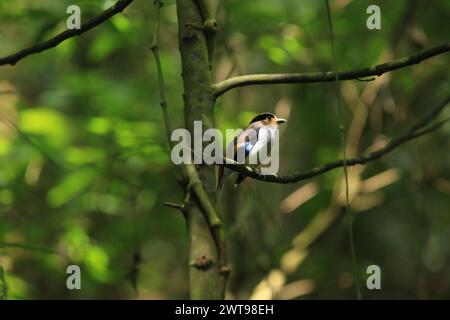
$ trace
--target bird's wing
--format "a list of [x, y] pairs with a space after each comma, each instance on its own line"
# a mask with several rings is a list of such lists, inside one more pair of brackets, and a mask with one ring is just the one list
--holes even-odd
[[260, 129], [258, 128], [256, 129], [252, 128], [248, 128], [242, 132], [233, 142], [233, 143], [228, 146], [227, 150], [229, 148], [233, 148], [233, 159], [238, 162], [241, 163], [245, 162], [245, 160], [254, 147], [258, 142]]
[[[248, 157], [251, 164], [256, 164], [257, 159], [258, 155], [262, 148], [268, 147], [269, 146], [272, 139], [272, 132], [268, 129], [262, 129], [258, 131], [258, 140], [251, 150], [250, 151]], [[262, 157], [261, 153], [259, 156]]]
[[[232, 159], [237, 162], [243, 163], [248, 156], [251, 151], [257, 143], [258, 139], [259, 132], [259, 128], [255, 129], [251, 128], [248, 128], [236, 136], [233, 140], [227, 147], [225, 156]], [[218, 182], [219, 180], [217, 190], [220, 190], [225, 180], [231, 172], [231, 170], [221, 166], [219, 168]]]

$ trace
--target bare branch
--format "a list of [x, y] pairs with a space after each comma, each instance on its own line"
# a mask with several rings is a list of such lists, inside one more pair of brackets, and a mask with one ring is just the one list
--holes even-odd
[[134, 0], [118, 0], [116, 4], [104, 11], [99, 15], [82, 24], [80, 29], [67, 30], [48, 40], [31, 47], [22, 50], [18, 52], [2, 58], [0, 58], [0, 65], [15, 65], [19, 61], [24, 58], [32, 54], [40, 53], [41, 52], [55, 47], [64, 41], [68, 39], [82, 34], [99, 25], [107, 20], [116, 14], [121, 12]]
[[154, 3], [156, 16], [155, 20], [155, 24], [152, 44], [151, 44], [150, 48], [154, 56], [155, 62], [157, 69], [159, 87], [160, 103], [163, 115], [164, 123], [166, 134], [168, 141], [169, 147], [172, 147], [171, 134], [171, 126], [167, 108], [167, 103], [164, 78], [160, 57], [159, 50], [159, 45], [160, 17], [160, 11], [163, 4], [162, 0], [155, 0]]
[[261, 175], [258, 169], [243, 164], [239, 164], [231, 159], [226, 158], [223, 165], [230, 169], [244, 174], [249, 177], [262, 181], [282, 184], [293, 183], [308, 179], [322, 174], [345, 165], [347, 166], [362, 165], [380, 158], [388, 154], [401, 145], [409, 141], [431, 132], [437, 129], [447, 122], [450, 118], [447, 118], [427, 128], [423, 128], [442, 111], [450, 102], [450, 95], [447, 99], [429, 114], [414, 125], [404, 134], [390, 141], [387, 145], [380, 149], [363, 156], [343, 160], [336, 160], [323, 165], [318, 166], [306, 171], [289, 175]]
[[176, 209], [182, 211], [184, 210], [184, 206], [185, 205], [176, 203], [170, 202], [164, 202], [163, 204], [168, 207], [171, 208]]
[[[229, 90], [240, 87], [252, 85], [273, 84], [300, 83], [305, 83], [326, 82], [335, 81], [336, 75], [332, 70], [325, 72], [302, 73], [280, 74], [254, 74], [234, 77], [220, 82], [213, 86], [214, 97], [217, 98]], [[441, 45], [421, 52], [416, 54], [374, 66], [354, 70], [338, 72], [338, 76], [340, 80], [361, 80], [361, 78], [379, 76], [385, 73], [413, 65], [433, 57], [450, 51], [450, 41]]]

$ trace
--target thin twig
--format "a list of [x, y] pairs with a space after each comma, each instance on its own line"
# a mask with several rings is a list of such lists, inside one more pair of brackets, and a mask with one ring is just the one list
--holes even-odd
[[358, 300], [362, 299], [361, 289], [359, 284], [359, 280], [357, 271], [356, 258], [352, 225], [353, 224], [349, 201], [349, 184], [347, 167], [346, 146], [347, 145], [344, 124], [343, 120], [342, 95], [340, 88], [340, 82], [336, 50], [330, 6], [328, 0], [325, 0], [326, 9], [329, 28], [335, 75], [335, 87], [338, 109], [340, 125], [341, 146], [343, 159], [343, 168], [345, 184], [345, 214], [347, 217], [350, 245], [350, 249], [352, 261], [353, 276], [355, 283], [356, 296]]
[[52, 249], [39, 246], [30, 244], [22, 243], [1, 242], [0, 243], [0, 248], [6, 248], [19, 249], [43, 253], [52, 254], [57, 254], [57, 252]]
[[18, 92], [14, 90], [0, 90], [0, 95], [13, 95], [18, 94]]
[[63, 173], [67, 168], [58, 160], [51, 155], [51, 153], [42, 146], [34, 141], [30, 136], [19, 128], [17, 124], [4, 113], [0, 112], [0, 121], [4, 123], [4, 124], [17, 132], [18, 136], [35, 149], [45, 158], [46, 158], [53, 167]]
[[[273, 84], [300, 83], [305, 83], [326, 82], [335, 81], [336, 76], [334, 71], [329, 71], [325, 72], [302, 73], [280, 74], [253, 74], [234, 77], [220, 82], [213, 85], [213, 91], [216, 99], [230, 89], [252, 85]], [[385, 63], [374, 66], [353, 70], [339, 72], [339, 80], [352, 80], [372, 76], [379, 76], [385, 73], [413, 65], [436, 56], [450, 51], [450, 42], [448, 42], [436, 47], [428, 49], [419, 53], [415, 54]]]
[[167, 108], [167, 100], [165, 90], [165, 85], [162, 67], [160, 59], [159, 49], [160, 13], [161, 8], [163, 4], [162, 0], [155, 0], [154, 2], [156, 19], [155, 17], [155, 24], [152, 44], [151, 44], [150, 48], [154, 56], [155, 61], [157, 69], [159, 88], [160, 104], [163, 114], [165, 128], [168, 141], [169, 147], [172, 147], [173, 142], [171, 140], [171, 126]]
[[170, 202], [164, 202], [163, 204], [168, 207], [179, 210], [181, 210], [181, 212], [184, 208], [183, 204], [181, 204]]
[[84, 33], [106, 21], [116, 14], [122, 12], [126, 7], [130, 5], [133, 0], [119, 0], [111, 7], [102, 12], [101, 14], [87, 21], [86, 23], [82, 24], [80, 29], [67, 30], [61, 33], [50, 39], [31, 47], [22, 50], [16, 53], [7, 56], [0, 59], [0, 65], [15, 65], [19, 61], [24, 58], [32, 54], [40, 53], [41, 52], [55, 47], [64, 41], [72, 37], [80, 35]]
[[[378, 159], [388, 154], [404, 143], [436, 130], [447, 122], [449, 118], [427, 128], [423, 128], [442, 111], [450, 102], [450, 96], [445, 99], [444, 102], [413, 126], [404, 134], [392, 140], [384, 147], [368, 154], [363, 156], [347, 159], [346, 166], [362, 165]], [[251, 178], [267, 182], [285, 184], [290, 183], [294, 183], [314, 177], [343, 166], [344, 164], [344, 160], [336, 160], [313, 168], [302, 172], [289, 175], [261, 175], [260, 170], [243, 164], [240, 164], [230, 159], [226, 158], [222, 165], [232, 170], [242, 173]]]

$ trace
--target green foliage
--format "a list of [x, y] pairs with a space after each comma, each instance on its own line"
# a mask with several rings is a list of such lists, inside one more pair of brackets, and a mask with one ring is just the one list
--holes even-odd
[[8, 287], [5, 278], [4, 269], [1, 265], [0, 268], [0, 300], [5, 300], [7, 299], [8, 291]]

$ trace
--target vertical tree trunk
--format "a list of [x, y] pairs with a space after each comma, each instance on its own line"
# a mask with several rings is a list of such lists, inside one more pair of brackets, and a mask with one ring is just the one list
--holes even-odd
[[[207, 42], [204, 33], [201, 29], [203, 23], [201, 14], [194, 0], [177, 0], [177, 9], [179, 28], [179, 45], [181, 54], [182, 72], [184, 87], [184, 107], [186, 127], [191, 133], [192, 139], [202, 139], [194, 136], [194, 121], [198, 120], [203, 122], [203, 132], [214, 125], [212, 86], [209, 65]], [[186, 214], [190, 246], [189, 263], [190, 291], [192, 299], [221, 299], [223, 295], [223, 287], [221, 283], [219, 252], [207, 220], [194, 196], [190, 198], [190, 202], [186, 207]], [[215, 203], [216, 191], [215, 166], [201, 165], [197, 167], [200, 179], [212, 203]]]

